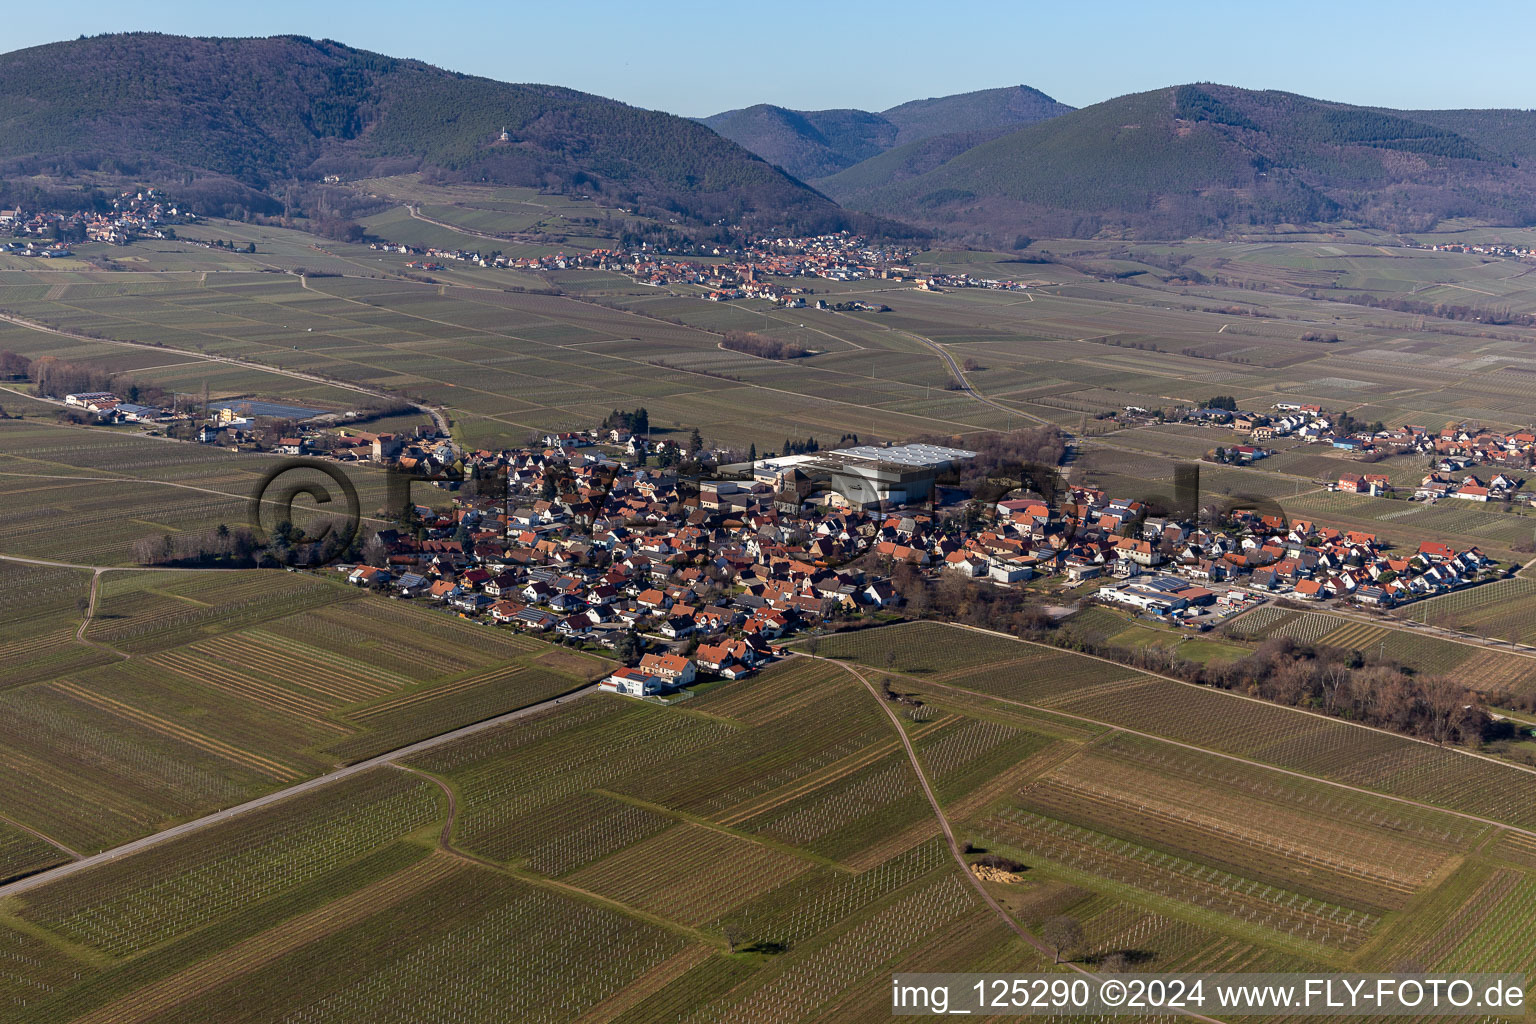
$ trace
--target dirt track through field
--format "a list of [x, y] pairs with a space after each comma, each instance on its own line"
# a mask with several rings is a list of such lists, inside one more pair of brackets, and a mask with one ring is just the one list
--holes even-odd
[[243, 803], [101, 852], [0, 886], [0, 899], [26, 892], [85, 870], [121, 859], [212, 826], [240, 818], [260, 809], [321, 788], [372, 769], [389, 765], [395, 760], [412, 757], [456, 741], [577, 700], [597, 692], [598, 684], [594, 683], [573, 692], [480, 722], [465, 726], [353, 764]]
[[[949, 822], [918, 758], [906, 731], [887, 701], [882, 699], [875, 687], [858, 669], [847, 663], [830, 659], [821, 659], [831, 661], [853, 675], [879, 704], [899, 736], [915, 773], [932, 809], [952, 855], [965, 877], [986, 904], [1011, 931], [1045, 958], [1057, 961], [1058, 957], [1050, 945], [1019, 925], [996, 900], [966, 862]], [[1096, 976], [1095, 972], [1069, 961], [1061, 965], [1080, 975]], [[1185, 1012], [1182, 1016], [1212, 1024], [1223, 1024], [1218, 1019]]]

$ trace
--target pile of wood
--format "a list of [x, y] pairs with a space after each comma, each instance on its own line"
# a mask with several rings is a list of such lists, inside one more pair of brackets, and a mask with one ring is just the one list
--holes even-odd
[[971, 869], [978, 879], [987, 882], [1006, 884], [1013, 884], [1023, 881], [1023, 875], [980, 863], [971, 864]]

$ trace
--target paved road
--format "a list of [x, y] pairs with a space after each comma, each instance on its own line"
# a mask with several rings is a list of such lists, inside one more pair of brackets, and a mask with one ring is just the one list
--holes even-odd
[[580, 689], [534, 705], [445, 733], [356, 763], [292, 786], [87, 857], [0, 886], [0, 899], [31, 890], [88, 869], [106, 864], [212, 826], [244, 816], [254, 811], [327, 786], [352, 776], [389, 764], [393, 761], [417, 755], [465, 738], [579, 699], [597, 691], [599, 684], [593, 683]]

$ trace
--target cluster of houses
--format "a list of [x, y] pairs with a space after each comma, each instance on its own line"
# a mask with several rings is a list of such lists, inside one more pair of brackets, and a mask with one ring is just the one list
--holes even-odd
[[1536, 259], [1536, 249], [1526, 246], [1494, 242], [1476, 244], [1462, 243], [1442, 243], [1425, 246], [1411, 246], [1418, 248], [1426, 248], [1431, 251], [1486, 255], [1508, 258]]
[[917, 274], [907, 263], [914, 254], [911, 250], [876, 246], [861, 236], [845, 233], [799, 238], [758, 239], [739, 249], [715, 247], [702, 253], [692, 248], [684, 255], [643, 244], [631, 251], [601, 248], [582, 253], [521, 256], [380, 242], [371, 244], [375, 250], [422, 256], [407, 266], [425, 270], [440, 270], [450, 263], [465, 263], [486, 268], [505, 268], [534, 274], [584, 268], [626, 275], [638, 283], [655, 287], [683, 285], [704, 289], [704, 297], [713, 301], [752, 298], [780, 303], [789, 308], [803, 308], [810, 288], [765, 279], [770, 278], [816, 278], [837, 282], [867, 279], [916, 280]]
[[[1063, 545], [1062, 566], [1069, 580], [1089, 580], [1106, 575], [1130, 582], [1107, 585], [1100, 593], [1106, 600], [1175, 616], [1189, 608], [1222, 600], [1208, 585], [1224, 584], [1306, 600], [1346, 599], [1368, 606], [1387, 607], [1453, 590], [1496, 576], [1501, 570], [1475, 546], [1460, 551], [1442, 542], [1425, 541], [1412, 553], [1395, 552], [1373, 533], [1349, 531], [1257, 512], [1239, 513], [1232, 523], [1219, 526], [1195, 524], [1162, 517], [1148, 517], [1139, 502], [1120, 499], [1104, 501], [1101, 492], [1074, 488], [1068, 543]], [[1202, 589], [1182, 594], [1183, 604], [1168, 599], [1166, 591], [1170, 578]], [[1016, 513], [1032, 520], [1032, 533], [1042, 530], [1044, 506], [1032, 505]], [[1165, 583], [1142, 579], [1155, 571]]]
[[[1229, 427], [1253, 441], [1286, 438], [1325, 443], [1333, 448], [1354, 453], [1415, 454], [1434, 459], [1437, 472], [1449, 473], [1483, 464], [1519, 471], [1536, 464], [1536, 431], [1529, 429], [1505, 432], [1453, 422], [1436, 431], [1421, 425], [1408, 424], [1376, 430], [1341, 431], [1327, 412], [1317, 405], [1281, 401], [1269, 413], [1216, 408], [1202, 408], [1180, 411], [1182, 421]], [[1148, 414], [1148, 410], [1132, 406], [1125, 409], [1129, 414]]]
[[1009, 586], [1043, 575], [1064, 575], [1070, 583], [1108, 577], [1102, 599], [1179, 621], [1207, 604], [1241, 605], [1257, 590], [1312, 600], [1339, 598], [1382, 607], [1468, 585], [1497, 571], [1481, 552], [1428, 541], [1412, 554], [1390, 551], [1376, 536], [1252, 513], [1217, 527], [1150, 515], [1142, 504], [1078, 486], [1058, 509], [1032, 497], [999, 501], [977, 520], [898, 507], [798, 505], [767, 479], [685, 482], [670, 471], [626, 463], [608, 431], [547, 435], [542, 445], [503, 451], [468, 451], [441, 437], [393, 446], [377, 435], [373, 451], [383, 461], [439, 477], [440, 505], [414, 505], [404, 526], [378, 533], [363, 564], [342, 567], [352, 583], [442, 605], [466, 617], [607, 647], [632, 662], [604, 682], [613, 691], [636, 696], [662, 695], [705, 675], [736, 679], [773, 660], [784, 637], [834, 617], [876, 612], [901, 603], [893, 577], [900, 562], [929, 577], [952, 574], [987, 585]]
[[919, 290], [930, 291], [941, 291], [945, 289], [977, 288], [998, 290], [1019, 291], [1029, 288], [1027, 283], [1006, 279], [976, 277], [964, 272], [956, 274], [937, 273], [917, 278]]
[[[888, 515], [858, 511], [804, 518], [782, 508], [772, 485], [754, 481], [705, 481], [694, 489], [668, 471], [623, 464], [594, 444], [574, 445], [566, 435], [550, 435], [545, 446], [498, 452], [461, 450], [444, 440], [424, 458], [433, 465], [406, 466], [423, 445], [406, 446], [392, 460], [401, 468], [454, 469], [461, 479], [438, 483], [448, 497], [446, 507], [415, 506], [408, 517], [413, 526], [378, 533], [366, 565], [344, 566], [349, 582], [443, 605], [461, 614], [512, 627], [590, 642], [617, 651], [646, 651], [639, 663], [608, 680], [617, 692], [646, 697], [685, 685], [699, 672], [731, 679], [751, 672], [775, 656], [781, 638], [835, 614], [889, 608], [899, 600], [887, 573], [871, 567], [904, 560], [936, 567], [959, 548], [960, 541], [928, 515]], [[505, 475], [506, 495], [471, 486], [472, 480]], [[850, 564], [869, 552], [876, 556], [862, 568]]]
[[[19, 208], [0, 210], [0, 230], [9, 230], [13, 235], [34, 239], [74, 238], [125, 246], [139, 237], [165, 238], [169, 226], [196, 220], [196, 215], [181, 208], [156, 189], [126, 190], [112, 200], [110, 211], [44, 211], [26, 212]], [[50, 256], [69, 255], [67, 250], [60, 251], [61, 247], [22, 243], [20, 248], [12, 245], [12, 251], [24, 255]]]
[[[1181, 410], [1176, 414], [1179, 420], [1210, 426], [1230, 427], [1234, 432], [1247, 435], [1255, 441], [1292, 437], [1310, 441], [1334, 439], [1334, 425], [1319, 405], [1283, 402], [1276, 404], [1270, 412], [1251, 412], [1235, 409], [1208, 407]], [[1147, 414], [1147, 410], [1137, 407], [1125, 407], [1128, 414]]]
[[[1472, 473], [1459, 477], [1451, 475], [1467, 466], [1461, 459], [1446, 459], [1438, 462], [1434, 471], [1423, 476], [1412, 494], [1412, 499], [1434, 503], [1445, 498], [1483, 503], [1519, 500], [1528, 504], [1534, 496], [1522, 491], [1523, 479], [1504, 472], [1499, 472], [1485, 478]], [[1393, 496], [1397, 491], [1388, 476], [1383, 474], [1349, 472], [1340, 475], [1333, 487], [1340, 492], [1376, 496]]]

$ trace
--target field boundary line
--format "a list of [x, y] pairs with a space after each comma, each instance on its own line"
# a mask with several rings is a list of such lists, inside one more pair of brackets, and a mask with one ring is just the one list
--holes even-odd
[[74, 639], [80, 644], [105, 651], [126, 660], [130, 660], [132, 655], [101, 642], [90, 639], [85, 635], [93, 621], [98, 601], [101, 580], [105, 570], [97, 567], [92, 572], [87, 608], [80, 624], [74, 634]]
[[237, 979], [250, 974], [315, 941], [359, 923], [422, 892], [436, 882], [464, 869], [462, 863], [445, 854], [429, 854], [426, 858], [305, 913], [279, 923], [213, 955], [150, 983], [78, 1018], [76, 1024], [138, 1024]]
[[439, 847], [446, 851], [454, 853], [451, 842], [452, 831], [455, 824], [457, 811], [457, 796], [453, 789], [445, 780], [422, 770], [391, 761], [389, 766], [431, 782], [443, 792], [447, 800], [446, 816], [439, 838]]
[[612, 898], [539, 873], [513, 868], [454, 846], [451, 835], [457, 812], [457, 799], [452, 787], [447, 781], [425, 771], [387, 760], [388, 766], [420, 777], [435, 784], [447, 795], [449, 803], [448, 815], [439, 836], [439, 848], [446, 854], [466, 864], [483, 868], [515, 879], [526, 884], [548, 887], [600, 904], [629, 916], [686, 936], [692, 941], [717, 946], [721, 944], [697, 929], [657, 914], [634, 907]]
[[91, 344], [106, 344], [153, 350], [189, 356], [199, 360], [220, 363], [269, 373], [311, 383], [316, 383], [376, 398], [382, 398], [392, 401], [406, 401], [419, 411], [428, 414], [443, 433], [450, 433], [450, 424], [445, 413], [438, 408], [409, 401], [401, 396], [386, 391], [370, 389], [354, 382], [328, 379], [320, 375], [285, 369], [253, 361], [213, 355], [193, 350], [108, 338], [98, 338], [32, 321], [10, 312], [0, 311], [0, 320], [20, 327]]
[[[1097, 973], [1069, 960], [1063, 962], [1049, 945], [1018, 924], [995, 899], [965, 861], [948, 820], [928, 780], [914, 747], [900, 721], [870, 681], [854, 665], [835, 659], [827, 658], [855, 677], [878, 703], [897, 732], [907, 753], [910, 763], [931, 806], [952, 855], [962, 873], [984, 902], [1002, 921], [1006, 926], [1043, 957], [1049, 957], [1058, 965], [1081, 975], [1096, 977]], [[1183, 1011], [1180, 1015], [1209, 1024], [1223, 1024], [1219, 1019]]]
[[[0, 471], [0, 476], [53, 481], [62, 486], [94, 482], [126, 483], [150, 486], [163, 486], [228, 498], [240, 503], [249, 502], [250, 496], [180, 482], [156, 480], [129, 476], [95, 476], [51, 474], [32, 474], [9, 471]], [[388, 523], [389, 521], [375, 516], [361, 515], [360, 520], [377, 523]], [[274, 499], [263, 498], [261, 503], [282, 508], [282, 504]], [[229, 457], [238, 459], [242, 453], [232, 452]], [[68, 468], [79, 468], [66, 463], [57, 463]], [[96, 429], [87, 427], [82, 429], [92, 432]], [[107, 568], [134, 568], [130, 567], [102, 567]]]
[[26, 832], [75, 859], [82, 859], [85, 855], [78, 851], [34, 828], [5, 815], [0, 815], [0, 821], [11, 826]]
[[712, 819], [600, 787], [595, 787], [587, 791], [614, 801], [670, 818], [681, 824], [691, 824], [801, 860], [846, 873], [853, 871], [846, 864], [803, 848], [740, 830]]
[[607, 1024], [706, 961], [716, 951], [708, 947], [691, 944], [661, 962], [621, 989], [590, 1008], [577, 1018], [575, 1024]]
[[1512, 824], [1433, 804], [1341, 782], [1224, 752], [1052, 708], [1048, 708], [947, 684], [925, 681], [915, 677], [906, 677], [919, 684], [939, 687], [983, 699], [1012, 705], [1043, 713], [1059, 715], [1118, 731], [1123, 734], [1143, 738], [1300, 779], [1414, 807], [1450, 815], [1536, 840], [1536, 832]]
[[256, 772], [268, 775], [281, 781], [302, 776], [302, 771], [258, 754], [232, 745], [119, 700], [87, 689], [67, 679], [62, 679], [43, 684], [113, 715], [144, 727], [168, 737], [191, 745]]
[[[1070, 653], [1082, 657], [1091, 659], [1197, 690], [1253, 703], [1262, 706], [1326, 721], [1334, 722], [1366, 731], [1484, 761], [1528, 774], [1536, 775], [1536, 769], [1456, 747], [1443, 746], [1424, 739], [1346, 719], [1310, 711], [1306, 709], [1275, 703], [1264, 699], [1187, 681], [1148, 669], [1136, 668], [1109, 658], [1030, 640], [997, 631], [956, 622], [940, 624], [1005, 639], [1017, 643]], [[1113, 724], [1081, 716], [1068, 715], [1090, 723], [1108, 727]], [[1042, 712], [1059, 713], [1048, 707], [1038, 707], [1022, 702], [1010, 701]], [[890, 626], [876, 628], [896, 628], [914, 622], [928, 620], [908, 620], [908, 622], [895, 623]], [[981, 691], [973, 691], [951, 686], [950, 688], [985, 696]], [[922, 677], [908, 675], [914, 680], [923, 681]]]
[[19, 894], [75, 874], [158, 846], [172, 840], [236, 818], [376, 768], [386, 766], [395, 760], [414, 756], [532, 715], [538, 714], [597, 692], [599, 684], [593, 683], [583, 688], [482, 721], [464, 726], [355, 763], [254, 799], [125, 843], [113, 848], [1, 885], [0, 899]]
[[[780, 807], [785, 803], [816, 792], [864, 768], [877, 763], [888, 754], [896, 751], [898, 743], [893, 739], [873, 743], [818, 771], [761, 796], [745, 805], [737, 805], [719, 819], [722, 824], [735, 825]], [[960, 716], [949, 719], [940, 719], [928, 724], [927, 728], [914, 731], [914, 735], [925, 736], [957, 720]]]

